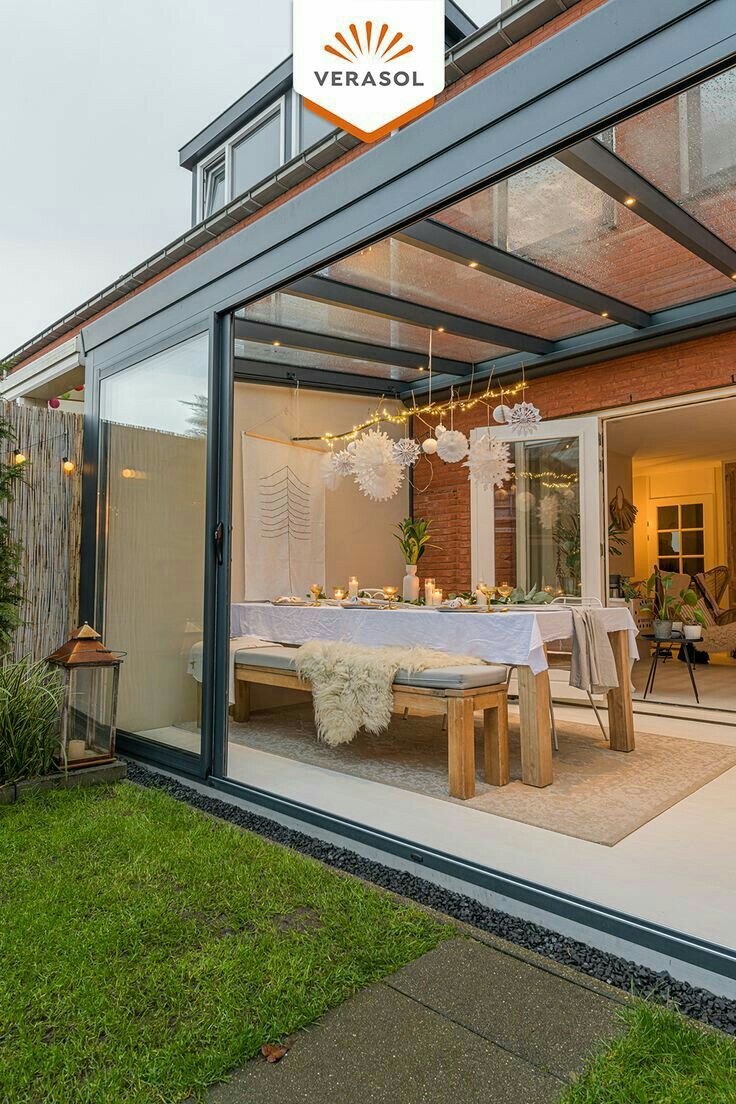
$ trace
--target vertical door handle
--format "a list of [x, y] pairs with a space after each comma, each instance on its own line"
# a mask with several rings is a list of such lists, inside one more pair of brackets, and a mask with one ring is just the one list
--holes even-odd
[[219, 566], [223, 564], [224, 525], [221, 521], [216, 527], [213, 534], [215, 547], [216, 562]]

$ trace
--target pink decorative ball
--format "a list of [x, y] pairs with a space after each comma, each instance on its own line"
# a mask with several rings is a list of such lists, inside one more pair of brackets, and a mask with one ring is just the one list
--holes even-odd
[[53, 398], [48, 401], [48, 406], [53, 409], [57, 409], [60, 405], [60, 400], [57, 398]]

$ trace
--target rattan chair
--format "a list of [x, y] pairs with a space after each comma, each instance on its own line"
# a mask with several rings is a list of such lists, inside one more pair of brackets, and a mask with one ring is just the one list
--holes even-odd
[[699, 597], [698, 607], [701, 611], [705, 621], [701, 640], [695, 642], [695, 646], [710, 654], [725, 653], [732, 655], [736, 652], [736, 606], [725, 610], [720, 607], [719, 602], [726, 591], [730, 581], [730, 570], [724, 566], [720, 566], [693, 577], [692, 584]]

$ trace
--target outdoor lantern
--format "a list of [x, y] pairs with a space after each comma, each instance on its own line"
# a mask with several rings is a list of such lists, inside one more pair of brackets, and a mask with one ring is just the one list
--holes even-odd
[[75, 631], [70, 640], [48, 657], [47, 662], [56, 666], [64, 673], [64, 695], [61, 716], [58, 762], [63, 768], [73, 769], [113, 761], [115, 753], [116, 717], [121, 656], [104, 647], [99, 634], [86, 623]]

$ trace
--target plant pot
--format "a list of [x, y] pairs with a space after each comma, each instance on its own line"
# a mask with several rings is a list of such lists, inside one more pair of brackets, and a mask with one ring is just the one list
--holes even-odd
[[672, 634], [673, 623], [669, 620], [663, 620], [654, 618], [653, 623], [653, 631], [655, 639], [660, 640], [666, 640], [670, 638]]
[[672, 630], [674, 634], [682, 635], [684, 626], [682, 621], [672, 621]]
[[702, 635], [702, 630], [701, 626], [696, 624], [697, 625], [684, 625], [684, 639], [691, 641], [697, 641], [701, 639]]
[[418, 601], [420, 585], [417, 575], [417, 565], [413, 564], [406, 564], [406, 573], [403, 582], [402, 595], [404, 602], [413, 602]]

